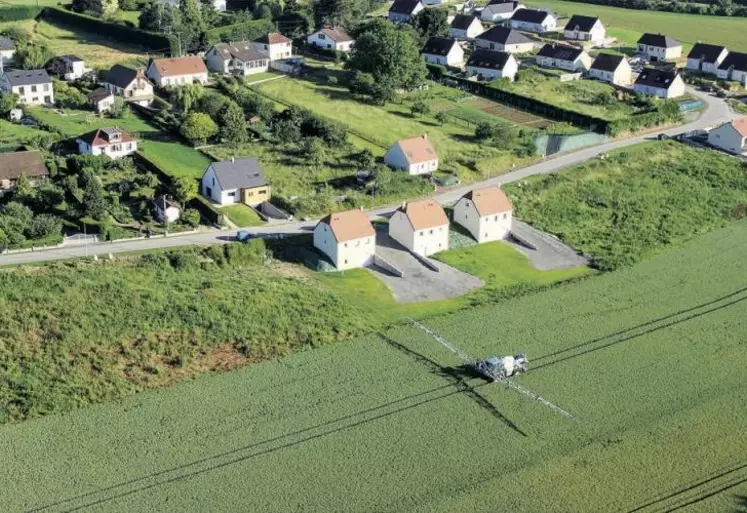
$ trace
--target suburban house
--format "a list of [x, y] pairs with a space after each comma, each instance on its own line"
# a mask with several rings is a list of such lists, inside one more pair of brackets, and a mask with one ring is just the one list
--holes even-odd
[[421, 53], [426, 61], [433, 64], [437, 64], [447, 66], [460, 66], [464, 60], [464, 51], [457, 41], [451, 38], [437, 37], [430, 37], [423, 48]]
[[143, 69], [133, 69], [117, 64], [112, 67], [107, 74], [103, 82], [103, 87], [115, 94], [123, 97], [125, 101], [148, 107], [154, 98], [153, 85], [146, 77]]
[[172, 58], [152, 59], [147, 69], [146, 74], [154, 83], [162, 87], [174, 86], [197, 83], [202, 84], [206, 84], [208, 80], [208, 71], [201, 57], [195, 55], [189, 56]]
[[45, 68], [49, 74], [65, 80], [75, 80], [82, 77], [89, 70], [85, 68], [85, 62], [81, 58], [74, 55], [67, 54], [54, 57], [47, 62]]
[[50, 175], [39, 150], [32, 151], [23, 151], [4, 153], [0, 153], [0, 196], [5, 192], [13, 188], [22, 174], [31, 181], [37, 181], [45, 179]]
[[647, 59], [652, 62], [659, 62], [673, 60], [680, 58], [682, 51], [682, 46], [680, 42], [668, 36], [661, 34], [644, 33], [637, 42], [637, 52], [644, 54]]
[[510, 233], [512, 222], [512, 205], [510, 200], [497, 185], [471, 191], [464, 195], [455, 205], [453, 217], [454, 221], [468, 230], [479, 243], [501, 240], [507, 238]]
[[22, 70], [18, 71], [5, 71], [0, 82], [0, 91], [4, 92], [18, 94], [20, 104], [50, 104], [54, 103], [54, 98], [52, 80], [45, 70]]
[[227, 205], [237, 203], [242, 203], [252, 206], [256, 206], [270, 199], [270, 185], [266, 179], [256, 158], [247, 157], [238, 159], [233, 158], [227, 161], [214, 162], [209, 165], [201, 179], [201, 189], [202, 195], [220, 205]]
[[716, 73], [717, 77], [724, 80], [729, 80], [739, 82], [743, 87], [747, 87], [747, 54], [736, 52], [730, 52], [717, 68]]
[[364, 267], [373, 263], [376, 245], [376, 233], [369, 219], [363, 211], [357, 209], [330, 214], [320, 220], [314, 229], [313, 239], [314, 247], [326, 255], [339, 270]]
[[102, 87], [99, 87], [87, 95], [88, 105], [98, 113], [102, 113], [108, 111], [114, 103], [114, 93]]
[[160, 195], [159, 197], [153, 200], [153, 204], [154, 218], [161, 223], [172, 223], [178, 220], [181, 214], [181, 207], [178, 203], [164, 195]]
[[482, 33], [484, 29], [479, 18], [469, 15], [458, 14], [454, 18], [450, 25], [448, 32], [449, 37], [457, 39], [473, 39], [477, 36]]
[[16, 49], [14, 42], [10, 39], [6, 37], [0, 36], [0, 61], [4, 66], [12, 62]]
[[219, 43], [213, 46], [205, 55], [205, 60], [208, 68], [212, 71], [223, 73], [232, 73], [244, 76], [267, 71], [269, 66], [269, 55], [255, 49], [253, 42], [249, 41], [242, 41], [234, 43]]
[[484, 50], [480, 49], [474, 51], [469, 58], [466, 64], [466, 69], [469, 75], [488, 80], [506, 78], [513, 81], [518, 70], [518, 62], [513, 55], [507, 52]]
[[307, 39], [308, 44], [312, 45], [332, 51], [350, 52], [354, 43], [354, 39], [348, 34], [344, 28], [340, 27], [325, 27], [310, 35]]
[[511, 18], [517, 9], [526, 9], [526, 6], [517, 2], [512, 1], [508, 2], [499, 0], [489, 3], [480, 13], [480, 17], [482, 21], [487, 22], [497, 23]]
[[76, 140], [80, 154], [101, 155], [106, 155], [115, 160], [132, 154], [137, 151], [137, 141], [126, 132], [117, 127], [105, 127], [90, 132], [81, 136]]
[[574, 46], [559, 44], [552, 44], [548, 43], [541, 48], [536, 57], [536, 61], [539, 66], [551, 68], [557, 68], [573, 72], [585, 72], [591, 67], [592, 61], [591, 57], [582, 49]]
[[292, 41], [288, 38], [277, 32], [272, 32], [254, 40], [253, 44], [256, 50], [266, 53], [269, 57], [270, 61], [274, 61], [279, 59], [283, 59], [292, 57]]
[[630, 65], [626, 58], [622, 55], [617, 55], [600, 53], [593, 61], [589, 70], [589, 76], [593, 78], [619, 86], [629, 86], [632, 81], [632, 70]]
[[730, 153], [747, 156], [747, 117], [743, 117], [720, 125], [709, 132], [708, 137], [708, 142], [712, 145]]
[[634, 84], [634, 92], [652, 95], [663, 98], [675, 98], [681, 96], [685, 93], [685, 84], [678, 72], [661, 70], [653, 68], [645, 68], [639, 75]]
[[524, 34], [516, 30], [501, 26], [495, 26], [478, 36], [475, 40], [476, 48], [481, 49], [498, 51], [502, 51], [510, 53], [524, 53], [533, 51], [535, 47], [535, 42]]
[[387, 151], [384, 157], [384, 163], [393, 169], [406, 171], [412, 175], [427, 174], [437, 170], [439, 162], [436, 152], [426, 134], [409, 138], [398, 141]]
[[692, 71], [697, 71], [715, 75], [720, 64], [722, 63], [729, 53], [726, 47], [722, 46], [703, 43], [696, 43], [688, 54], [687, 59], [686, 69]]
[[449, 221], [441, 205], [433, 199], [426, 199], [407, 203], [395, 211], [389, 221], [389, 236], [414, 253], [425, 257], [437, 252], [447, 250], [449, 245]]
[[387, 17], [392, 23], [405, 23], [410, 21], [417, 14], [424, 9], [423, 3], [419, 0], [395, 0], [389, 9]]
[[606, 30], [598, 17], [585, 16], [581, 15], [573, 15], [564, 28], [564, 37], [568, 40], [588, 41], [597, 44], [603, 44], [606, 36]]
[[557, 21], [554, 15], [545, 11], [524, 8], [516, 10], [510, 20], [510, 25], [513, 29], [539, 33], [543, 33], [556, 30], [556, 25]]

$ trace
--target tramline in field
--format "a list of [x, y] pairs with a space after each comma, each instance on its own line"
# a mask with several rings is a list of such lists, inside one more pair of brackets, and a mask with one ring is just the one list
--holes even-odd
[[568, 418], [576, 420], [572, 414], [541, 396], [513, 382], [509, 378], [527, 371], [528, 360], [524, 352], [513, 356], [492, 357], [482, 360], [475, 358], [453, 345], [431, 330], [413, 319], [409, 319], [414, 325], [431, 336], [444, 347], [456, 355], [467, 366], [485, 378], [502, 383], [507, 387], [543, 404], [552, 410]]

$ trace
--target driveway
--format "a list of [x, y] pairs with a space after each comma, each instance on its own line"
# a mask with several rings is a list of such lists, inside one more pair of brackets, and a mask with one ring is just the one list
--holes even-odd
[[588, 264], [590, 260], [579, 254], [572, 248], [566, 245], [554, 236], [536, 229], [514, 217], [512, 224], [511, 237], [505, 242], [527, 256], [534, 267], [539, 270], [548, 270], [566, 268], [572, 268]]
[[440, 262], [433, 262], [441, 271], [437, 272], [428, 268], [402, 246], [388, 235], [385, 230], [377, 229], [376, 254], [382, 257], [404, 273], [404, 277], [398, 277], [374, 265], [368, 270], [378, 277], [388, 286], [397, 302], [402, 303], [447, 299], [461, 296], [476, 288], [481, 287], [484, 283], [479, 279], [469, 274], [462, 272]]

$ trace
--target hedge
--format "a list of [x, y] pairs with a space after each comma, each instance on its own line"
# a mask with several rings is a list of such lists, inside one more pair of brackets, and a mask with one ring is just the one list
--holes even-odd
[[206, 31], [203, 35], [203, 41], [205, 45], [212, 45], [220, 42], [243, 41], [251, 41], [276, 30], [273, 21], [262, 19], [241, 23], [214, 28]]
[[17, 21], [36, 18], [42, 11], [41, 7], [29, 5], [13, 5], [9, 6], [3, 5], [0, 8], [0, 22], [4, 22]]
[[104, 34], [113, 39], [125, 43], [145, 47], [153, 52], [176, 55], [177, 43], [175, 38], [168, 36], [102, 20], [88, 15], [73, 12], [59, 6], [48, 6], [41, 13], [42, 18], [55, 21], [79, 29], [100, 34]]
[[188, 201], [188, 206], [197, 210], [198, 210], [203, 218], [213, 224], [221, 226], [224, 224], [224, 214], [207, 200], [199, 195]]

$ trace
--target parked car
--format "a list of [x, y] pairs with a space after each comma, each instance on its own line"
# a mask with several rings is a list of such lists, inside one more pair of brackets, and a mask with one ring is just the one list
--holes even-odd
[[256, 237], [256, 234], [253, 234], [246, 230], [239, 230], [236, 237], [237, 241], [244, 243]]

